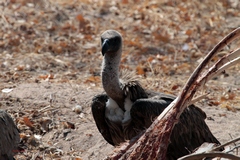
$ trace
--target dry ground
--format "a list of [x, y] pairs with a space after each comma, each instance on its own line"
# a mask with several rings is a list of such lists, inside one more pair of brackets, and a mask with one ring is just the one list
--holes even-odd
[[[1, 13], [0, 24], [0, 66], [1, 70], [0, 77], [0, 107], [7, 110], [14, 118], [20, 130], [24, 151], [17, 154], [15, 159], [102, 159], [112, 151], [113, 147], [106, 143], [97, 130], [91, 114], [90, 106], [92, 97], [102, 92], [100, 76], [101, 57], [100, 48], [100, 34], [107, 29], [115, 29], [122, 33], [124, 40], [124, 48], [121, 69], [126, 69], [134, 71], [141, 77], [143, 86], [148, 89], [169, 93], [177, 95], [191, 73], [205, 55], [217, 42], [240, 24], [240, 5], [238, 1], [230, 0], [197, 1], [186, 0], [181, 2], [166, 0], [160, 1], [120, 0], [116, 1], [72, 0], [59, 0], [55, 1], [39, 0], [8, 0], [0, 2]], [[210, 92], [206, 99], [200, 101], [198, 105], [206, 112], [208, 117], [206, 121], [216, 137], [223, 143], [240, 136], [240, 127], [239, 123], [240, 111], [240, 65], [236, 65], [206, 85], [204, 92]], [[216, 56], [213, 62], [224, 53], [239, 45], [239, 40]], [[79, 114], [73, 111], [76, 106], [80, 106]]]

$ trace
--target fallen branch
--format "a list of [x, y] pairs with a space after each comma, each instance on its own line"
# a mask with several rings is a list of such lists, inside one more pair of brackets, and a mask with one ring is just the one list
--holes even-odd
[[238, 137], [234, 139], [221, 145], [216, 147], [212, 149], [212, 151], [216, 151], [219, 150], [219, 149], [224, 147], [232, 143], [234, 143], [238, 141], [240, 141], [240, 137]]
[[200, 153], [187, 155], [178, 159], [179, 160], [191, 160], [202, 159], [206, 157], [211, 158], [217, 157], [226, 158], [233, 160], [239, 160], [240, 158], [240, 157], [235, 155], [221, 152], [215, 152], [213, 153]]
[[232, 32], [228, 35], [215, 46], [198, 66], [188, 80], [186, 84], [180, 94], [164, 111], [160, 116], [158, 116], [154, 122], [138, 140], [132, 144], [127, 145], [123, 146], [121, 150], [116, 154], [107, 159], [145, 159], [143, 160], [162, 159], [160, 160], [166, 159], [166, 153], [169, 142], [170, 136], [173, 128], [178, 121], [180, 116], [184, 109], [188, 106], [197, 90], [202, 86], [210, 79], [218, 74], [223, 70], [239, 62], [239, 49], [233, 52], [228, 55], [223, 57], [217, 62], [208, 70], [202, 74], [201, 74], [206, 67], [209, 63], [213, 56], [219, 51], [231, 42], [240, 36], [240, 28], [238, 28]]
[[[237, 145], [232, 148], [225, 153], [229, 153], [239, 148], [240, 148], [240, 144], [238, 145]], [[238, 155], [237, 152], [236, 154]]]
[[211, 79], [221, 73], [225, 70], [234, 65], [238, 63], [240, 63], [240, 48], [238, 48], [238, 49], [231, 53], [223, 57], [212, 66], [209, 70], [205, 71], [203, 75], [197, 79], [196, 85], [192, 91], [190, 97], [193, 97], [196, 91], [205, 84]]
[[[226, 55], [219, 60], [216, 64], [216, 65], [211, 68], [210, 70], [213, 70], [212, 72], [210, 71], [204, 74], [213, 73], [207, 77], [206, 81], [207, 81], [211, 79], [230, 67], [240, 62], [240, 48], [238, 48], [238, 49], [227, 55]], [[214, 70], [215, 70], [217, 71], [214, 72]], [[219, 66], [216, 66], [217, 65]]]
[[240, 157], [236, 156], [237, 155], [230, 154], [228, 153], [240, 147], [240, 145], [238, 145], [229, 150], [225, 150], [221, 152], [217, 152], [218, 150], [238, 141], [240, 141], [240, 137], [238, 137], [230, 141], [218, 146], [213, 148], [212, 144], [211, 143], [200, 146], [200, 147], [195, 153], [184, 156], [178, 159], [179, 160], [187, 160], [202, 159], [206, 157], [211, 158], [216, 157], [223, 158], [227, 158], [235, 160], [236, 159], [240, 159]]

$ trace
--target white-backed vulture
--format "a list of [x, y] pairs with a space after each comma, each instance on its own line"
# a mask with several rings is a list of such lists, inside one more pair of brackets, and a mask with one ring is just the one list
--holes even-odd
[[[146, 91], [135, 78], [125, 74], [121, 80], [119, 74], [119, 69], [122, 51], [122, 38], [121, 34], [113, 30], [106, 30], [101, 36], [102, 51], [103, 59], [101, 75], [102, 77], [102, 84], [106, 94], [101, 94], [94, 97], [92, 103], [92, 113], [96, 124], [99, 131], [107, 142], [115, 146], [127, 140], [129, 140], [136, 136], [149, 127], [157, 116], [161, 114], [164, 109], [176, 98], [173, 96], [162, 93], [155, 93]], [[220, 144], [218, 140], [214, 136], [209, 129], [206, 123], [205, 124], [206, 114], [201, 109], [193, 105], [190, 105], [185, 109], [180, 118], [179, 123], [175, 125], [170, 138], [170, 143], [167, 152], [167, 159], [176, 159], [190, 153], [204, 142], [208, 142]], [[157, 98], [151, 98], [155, 96], [159, 97]]]

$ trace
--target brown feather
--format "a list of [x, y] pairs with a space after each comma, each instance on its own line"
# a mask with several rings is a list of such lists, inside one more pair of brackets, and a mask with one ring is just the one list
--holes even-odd
[[143, 98], [148, 98], [148, 96], [144, 89], [143, 88], [140, 84], [139, 82], [139, 78], [134, 72], [130, 72], [127, 70], [122, 70], [120, 73], [120, 77], [121, 77], [120, 81], [121, 83], [121, 87], [124, 92], [125, 98], [129, 95], [132, 102], [134, 102], [138, 99]]

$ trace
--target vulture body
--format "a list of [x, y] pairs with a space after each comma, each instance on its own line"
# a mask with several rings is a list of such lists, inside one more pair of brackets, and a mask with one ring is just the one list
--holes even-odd
[[[102, 49], [102, 54], [104, 58], [102, 66], [102, 81], [103, 87], [106, 93], [95, 96], [92, 101], [92, 114], [99, 131], [107, 142], [112, 145], [116, 146], [125, 141], [133, 138], [149, 127], [157, 116], [161, 114], [162, 112], [176, 97], [162, 93], [157, 93], [145, 91], [134, 76], [124, 73], [120, 80], [119, 71], [122, 49], [122, 37], [117, 31], [111, 30], [107, 30], [101, 35]], [[205, 142], [220, 144], [218, 140], [214, 136], [209, 129], [206, 123], [205, 124], [206, 114], [201, 109], [193, 105], [189, 105], [184, 111], [180, 117], [178, 124], [176, 124], [172, 132], [167, 152], [167, 159], [176, 159], [190, 153]]]
[[17, 148], [20, 141], [19, 131], [9, 114], [3, 110], [0, 110], [0, 148], [0, 159], [3, 160], [14, 160], [14, 153], [17, 152], [13, 150], [17, 149]]

